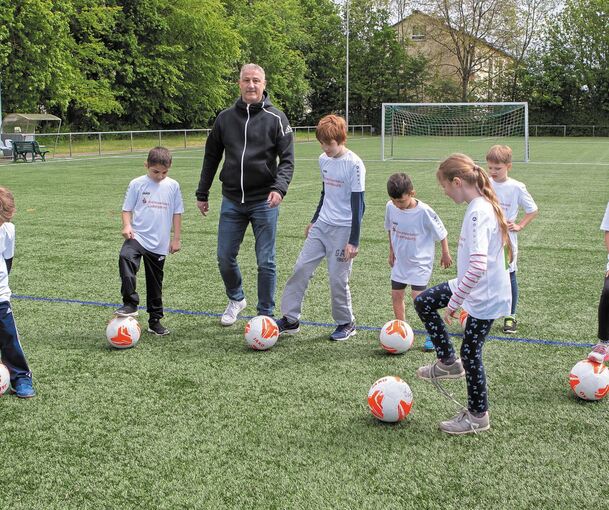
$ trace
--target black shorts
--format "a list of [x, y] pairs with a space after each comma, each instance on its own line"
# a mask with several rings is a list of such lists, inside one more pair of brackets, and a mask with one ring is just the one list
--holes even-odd
[[[391, 280], [391, 289], [394, 290], [404, 290], [408, 285], [408, 284]], [[417, 291], [422, 291], [428, 288], [424, 285], [411, 285], [412, 290]]]

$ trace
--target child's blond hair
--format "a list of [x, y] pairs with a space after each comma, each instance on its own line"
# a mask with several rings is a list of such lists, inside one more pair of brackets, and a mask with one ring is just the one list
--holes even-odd
[[488, 150], [486, 157], [486, 161], [488, 162], [500, 164], [512, 164], [512, 150], [509, 146], [503, 145], [494, 145]]
[[0, 187], [0, 221], [3, 223], [11, 221], [16, 209], [15, 208], [15, 203], [13, 193], [9, 189], [4, 187]]

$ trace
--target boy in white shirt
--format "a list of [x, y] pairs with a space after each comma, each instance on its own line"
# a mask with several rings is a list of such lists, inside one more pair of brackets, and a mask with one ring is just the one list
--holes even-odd
[[[447, 269], [452, 263], [447, 238], [447, 232], [440, 218], [430, 206], [415, 198], [415, 191], [410, 177], [404, 173], [395, 173], [388, 178], [387, 189], [390, 200], [386, 203], [385, 226], [389, 239], [389, 264], [392, 269], [391, 274], [392, 301], [395, 319], [405, 321], [405, 308], [404, 299], [406, 286], [411, 285], [411, 295], [413, 300], [426, 288], [431, 276], [435, 254], [435, 243], [439, 241], [442, 247], [441, 266]], [[423, 351], [434, 351], [434, 346], [428, 335], [423, 346]]]
[[347, 131], [345, 120], [340, 116], [329, 115], [322, 118], [317, 125], [316, 135], [323, 151], [319, 158], [322, 187], [321, 198], [314, 216], [305, 230], [306, 240], [282, 295], [281, 304], [282, 318], [276, 321], [281, 334], [296, 334], [300, 329], [300, 317], [305, 293], [314, 271], [323, 259], [327, 259], [332, 305], [332, 315], [337, 324], [335, 331], [330, 335], [330, 340], [343, 341], [356, 334], [355, 321], [352, 309], [351, 296], [348, 282], [354, 257], [358, 254], [361, 222], [364, 213], [365, 169], [362, 160], [345, 146]]
[[[136, 291], [136, 277], [142, 257], [144, 260], [147, 294], [146, 298], [149, 317], [149, 332], [162, 337], [170, 332], [159, 322], [163, 316], [162, 293], [163, 271], [165, 259], [168, 253], [175, 253], [181, 249], [181, 219], [184, 209], [179, 183], [166, 176], [173, 161], [170, 151], [163, 147], [155, 147], [150, 151], [146, 162], [147, 174], [131, 181], [126, 192], [122, 212], [123, 229], [122, 234], [125, 239], [119, 258], [119, 270], [122, 284], [121, 289], [124, 305], [114, 312], [120, 316], [134, 316], [138, 314], [139, 295]], [[170, 238], [173, 226], [173, 239]]]
[[[508, 177], [508, 173], [512, 167], [512, 149], [504, 145], [495, 145], [489, 149], [486, 158], [488, 170], [493, 188], [499, 200], [508, 223], [509, 235], [513, 253], [513, 258], [509, 268], [510, 276], [512, 299], [511, 311], [510, 315], [504, 318], [503, 333], [517, 333], [516, 309], [518, 298], [518, 286], [516, 277], [517, 267], [518, 243], [517, 233], [524, 229], [538, 214], [537, 206], [524, 183]], [[525, 214], [520, 221], [516, 221], [520, 207], [524, 210]]]
[[[598, 331], [597, 336], [600, 341], [588, 355], [588, 360], [600, 363], [609, 360], [609, 261], [606, 267], [604, 283], [598, 308]], [[609, 259], [609, 204], [608, 202], [603, 220], [600, 227], [604, 234], [604, 240]]]
[[7, 189], [0, 186], [0, 333], [0, 351], [2, 363], [9, 369], [12, 391], [20, 398], [29, 398], [34, 397], [36, 393], [32, 384], [32, 375], [24, 354], [16, 327], [10, 303], [11, 293], [9, 286], [9, 276], [12, 266], [15, 248], [15, 226], [10, 221], [16, 211], [13, 194]]

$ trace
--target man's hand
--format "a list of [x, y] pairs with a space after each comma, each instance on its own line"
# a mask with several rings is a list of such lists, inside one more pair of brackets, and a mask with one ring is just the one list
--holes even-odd
[[207, 216], [207, 214], [209, 210], [209, 202], [207, 201], [197, 201], [196, 203], [197, 207], [200, 211], [203, 216]]
[[270, 208], [272, 208], [276, 207], [282, 202], [283, 198], [281, 194], [275, 191], [271, 191], [269, 195], [268, 194], [267, 202]]

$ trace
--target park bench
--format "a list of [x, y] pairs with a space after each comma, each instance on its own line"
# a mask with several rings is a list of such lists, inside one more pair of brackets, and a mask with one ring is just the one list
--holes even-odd
[[13, 161], [16, 162], [21, 159], [27, 163], [27, 155], [28, 153], [32, 154], [32, 162], [35, 162], [36, 156], [40, 157], [42, 161], [45, 161], [45, 156], [49, 151], [44, 146], [40, 146], [37, 141], [13, 141], [12, 145], [13, 147]]

